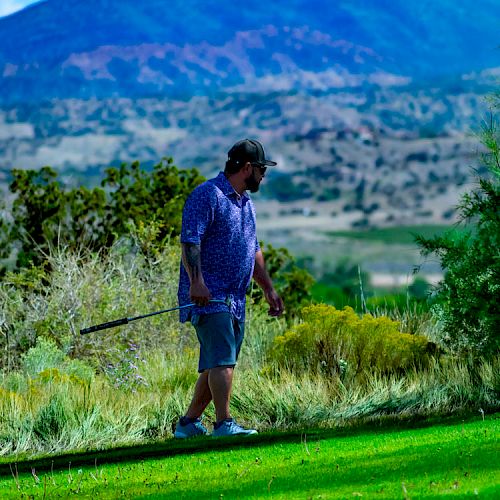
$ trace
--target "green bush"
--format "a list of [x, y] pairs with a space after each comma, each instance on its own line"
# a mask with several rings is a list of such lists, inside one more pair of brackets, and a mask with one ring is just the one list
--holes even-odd
[[[285, 306], [285, 317], [289, 323], [296, 317], [303, 306], [311, 303], [311, 288], [314, 283], [314, 279], [309, 272], [297, 265], [295, 259], [286, 248], [275, 248], [270, 244], [264, 244], [264, 242], [260, 242], [268, 273], [272, 279], [277, 292], [283, 299]], [[253, 284], [247, 294], [251, 299], [253, 303], [265, 303], [263, 291], [257, 285]]]
[[307, 184], [298, 184], [294, 182], [290, 176], [277, 173], [271, 173], [263, 187], [262, 192], [263, 195], [277, 200], [283, 202], [288, 202], [310, 198], [313, 194], [310, 188]]
[[59, 381], [66, 379], [85, 384], [91, 383], [94, 377], [94, 369], [82, 360], [75, 359], [71, 359], [62, 352], [57, 346], [54, 340], [43, 337], [38, 337], [35, 346], [31, 348], [21, 356], [21, 370], [27, 375], [32, 378], [40, 378], [43, 380], [53, 379]]
[[65, 360], [66, 357], [64, 353], [59, 349], [54, 341], [40, 336], [37, 340], [36, 345], [28, 350], [22, 357], [21, 369], [27, 374], [32, 377], [36, 377], [41, 372], [50, 368], [57, 368], [61, 366]]
[[[441, 340], [451, 351], [461, 354], [470, 354], [476, 357], [483, 356], [496, 356], [500, 351], [500, 318], [499, 307], [500, 285], [500, 141], [498, 124], [492, 116], [490, 123], [483, 129], [482, 140], [487, 149], [487, 153], [483, 155], [483, 163], [490, 175], [478, 176], [478, 188], [464, 195], [458, 209], [461, 225], [471, 230], [458, 237], [456, 231], [429, 239], [422, 237], [416, 238], [424, 255], [435, 253], [440, 258], [445, 274], [444, 280], [437, 287], [433, 309], [442, 326]], [[496, 105], [500, 106], [500, 94], [496, 98]]]
[[421, 301], [425, 301], [429, 296], [431, 292], [431, 286], [429, 282], [423, 277], [417, 276], [414, 280], [408, 287], [408, 291], [409, 295], [413, 298]]
[[179, 235], [181, 226], [182, 208], [186, 198], [195, 187], [205, 180], [196, 169], [178, 170], [171, 158], [164, 158], [149, 172], [140, 168], [139, 161], [128, 165], [124, 163], [118, 168], [108, 168], [100, 187], [89, 189], [82, 187], [68, 189], [58, 180], [56, 171], [49, 167], [44, 167], [39, 170], [12, 170], [13, 180], [9, 186], [14, 198], [10, 212], [10, 218], [0, 224], [0, 258], [16, 258], [16, 268], [29, 267], [31, 263], [38, 265], [45, 262], [50, 249], [62, 245], [78, 250], [83, 246], [90, 250], [109, 249], [119, 237], [130, 233], [130, 225], [136, 226], [156, 222], [159, 231], [154, 235], [159, 243], [170, 235]]
[[327, 305], [314, 305], [302, 309], [303, 322], [293, 327], [283, 335], [275, 338], [270, 357], [278, 365], [300, 372], [321, 372], [331, 375], [343, 375], [347, 369], [351, 375], [355, 376], [367, 370], [389, 372], [420, 364], [426, 360], [427, 339], [422, 336], [408, 334], [400, 332], [399, 323], [386, 317], [375, 318], [369, 314], [359, 317], [352, 308], [347, 306], [342, 311]]

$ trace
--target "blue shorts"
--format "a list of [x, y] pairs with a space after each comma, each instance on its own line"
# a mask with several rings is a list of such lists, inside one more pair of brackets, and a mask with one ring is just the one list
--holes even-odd
[[239, 321], [230, 312], [221, 312], [217, 313], [199, 315], [195, 314], [192, 317], [191, 322], [196, 331], [200, 346], [200, 354], [198, 370], [199, 373], [211, 368], [224, 366], [234, 366], [238, 358], [244, 335], [244, 321]]

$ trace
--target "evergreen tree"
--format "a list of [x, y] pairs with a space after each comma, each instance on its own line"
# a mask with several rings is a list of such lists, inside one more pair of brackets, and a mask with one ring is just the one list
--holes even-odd
[[438, 286], [433, 310], [441, 322], [443, 343], [453, 352], [478, 356], [494, 356], [500, 352], [500, 137], [497, 118], [500, 105], [500, 93], [492, 96], [492, 109], [490, 117], [484, 125], [480, 138], [487, 151], [480, 156], [486, 172], [482, 174], [476, 171], [477, 184], [476, 188], [465, 194], [457, 208], [461, 224], [465, 225], [468, 230], [459, 238], [455, 232], [451, 231], [442, 236], [427, 239], [420, 236], [417, 240], [424, 255], [437, 254], [445, 271], [445, 277]]

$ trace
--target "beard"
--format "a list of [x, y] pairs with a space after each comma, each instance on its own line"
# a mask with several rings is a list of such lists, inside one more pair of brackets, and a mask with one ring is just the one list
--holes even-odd
[[245, 180], [246, 188], [252, 193], [254, 193], [258, 191], [260, 186], [260, 182], [255, 178], [255, 174], [253, 173]]

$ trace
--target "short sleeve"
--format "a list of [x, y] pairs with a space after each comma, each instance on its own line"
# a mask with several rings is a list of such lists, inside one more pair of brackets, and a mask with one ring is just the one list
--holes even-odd
[[186, 200], [183, 210], [181, 234], [181, 243], [189, 243], [200, 244], [204, 236], [214, 219], [215, 199], [215, 194], [208, 189], [203, 185], [197, 187]]
[[256, 248], [255, 253], [256, 253], [261, 250], [259, 242], [256, 236], [255, 241], [255, 246]]

